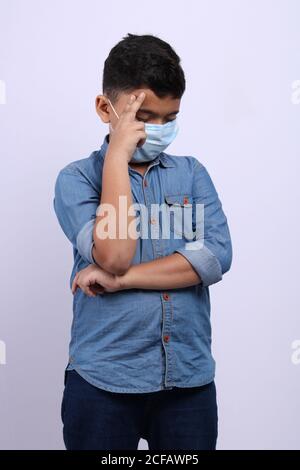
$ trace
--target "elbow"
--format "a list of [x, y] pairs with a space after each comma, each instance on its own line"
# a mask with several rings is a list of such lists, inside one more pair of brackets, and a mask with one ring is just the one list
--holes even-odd
[[130, 263], [127, 261], [113, 260], [108, 262], [104, 265], [104, 269], [112, 274], [120, 276], [124, 275], [128, 270], [130, 266]]
[[110, 273], [120, 276], [125, 274], [129, 268], [131, 264], [131, 259], [122, 255], [113, 255], [108, 256], [105, 254], [99, 254], [95, 246], [94, 245], [93, 256], [95, 261], [101, 268]]

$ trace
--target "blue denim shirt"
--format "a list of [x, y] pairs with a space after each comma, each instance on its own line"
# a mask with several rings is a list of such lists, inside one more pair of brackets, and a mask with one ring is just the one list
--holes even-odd
[[[168, 240], [161, 237], [138, 238], [136, 252], [131, 264], [147, 262], [177, 252], [186, 258], [201, 278], [202, 282], [190, 287], [165, 290], [131, 289], [89, 297], [78, 287], [73, 298], [73, 316], [69, 354], [66, 370], [74, 369], [91, 384], [108, 391], [133, 393], [152, 392], [175, 387], [191, 387], [203, 385], [213, 381], [215, 374], [215, 361], [211, 352], [210, 298], [209, 286], [220, 281], [224, 273], [230, 269], [232, 258], [232, 246], [227, 220], [214, 185], [205, 166], [192, 156], [175, 156], [162, 152], [151, 162], [144, 175], [128, 166], [134, 203], [144, 204], [150, 209], [150, 204], [175, 204], [193, 211], [193, 228], [196, 229], [195, 204], [202, 204], [204, 209], [203, 244], [195, 237], [191, 239], [189, 233], [182, 236], [175, 235], [176, 227], [173, 217], [170, 222], [171, 236]], [[76, 273], [95, 261], [92, 255], [94, 223], [100, 200], [103, 162], [109, 142], [107, 133], [100, 149], [91, 153], [89, 157], [73, 161], [60, 170], [55, 185], [54, 209], [61, 227], [73, 246], [74, 264], [70, 278], [70, 289]]]

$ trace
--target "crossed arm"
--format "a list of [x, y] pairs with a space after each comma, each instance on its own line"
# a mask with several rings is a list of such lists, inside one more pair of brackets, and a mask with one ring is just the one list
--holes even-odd
[[[177, 253], [150, 262], [142, 263], [138, 265], [131, 265], [131, 261], [134, 255], [136, 247], [136, 240], [128, 238], [124, 239], [108, 239], [99, 240], [96, 233], [97, 225], [101, 219], [98, 215], [95, 220], [93, 231], [93, 237], [94, 245], [92, 251], [92, 256], [99, 268], [109, 273], [113, 274], [123, 288], [164, 289], [170, 289], [190, 286], [197, 284], [201, 281], [200, 277], [189, 262], [181, 255]], [[128, 164], [124, 159], [120, 159], [116, 154], [107, 152], [104, 162], [102, 179], [101, 204], [108, 203], [115, 207], [116, 213], [116, 221], [119, 220], [118, 194], [122, 194], [126, 196], [129, 205], [133, 203], [128, 170]], [[134, 216], [128, 216], [127, 223], [127, 227], [132, 221]], [[118, 232], [118, 223], [116, 227], [116, 232]], [[86, 283], [90, 280], [86, 277]]]
[[174, 253], [156, 260], [131, 266], [125, 274], [120, 278], [121, 286], [125, 288], [132, 288], [151, 289], [162, 290], [167, 289], [182, 288], [198, 284], [202, 281], [199, 276], [191, 265], [181, 254]]
[[61, 171], [56, 182], [54, 205], [55, 211], [62, 229], [82, 258], [89, 262], [89, 266], [76, 274], [72, 284], [72, 289], [79, 278], [83, 279], [83, 274], [88, 273], [90, 278], [87, 283], [92, 284], [98, 269], [98, 277], [108, 282], [108, 289], [115, 290], [134, 288], [149, 289], [164, 289], [183, 288], [201, 283], [205, 287], [220, 281], [224, 273], [230, 269], [232, 258], [232, 251], [231, 240], [227, 220], [217, 193], [210, 177], [204, 166], [194, 158], [194, 169], [193, 202], [204, 204], [204, 236], [202, 245], [197, 245], [198, 240], [187, 242], [172, 254], [152, 261], [130, 266], [121, 272], [113, 272], [103, 269], [96, 252], [93, 236], [95, 221], [95, 215], [99, 202], [97, 191], [92, 188], [82, 176], [73, 169]]
[[181, 254], [175, 253], [156, 260], [130, 266], [130, 267], [124, 274], [118, 275], [113, 274], [106, 271], [96, 264], [91, 264], [77, 273], [74, 278], [72, 284], [72, 293], [74, 294], [77, 288], [81, 288], [86, 295], [93, 296], [107, 292], [113, 292], [121, 290], [135, 288], [140, 289], [163, 290], [186, 287], [201, 283], [199, 276], [189, 262]]

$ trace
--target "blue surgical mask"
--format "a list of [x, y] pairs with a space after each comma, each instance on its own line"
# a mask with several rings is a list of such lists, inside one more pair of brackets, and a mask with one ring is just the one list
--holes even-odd
[[[177, 136], [179, 129], [177, 121], [177, 118], [164, 124], [157, 124], [145, 123], [145, 130], [147, 137], [145, 142], [142, 147], [137, 147], [130, 161], [136, 163], [149, 162], [153, 160], [171, 144]], [[109, 99], [108, 99], [112, 108], [118, 119], [119, 117]], [[110, 130], [114, 130], [111, 125], [111, 123], [109, 123]]]

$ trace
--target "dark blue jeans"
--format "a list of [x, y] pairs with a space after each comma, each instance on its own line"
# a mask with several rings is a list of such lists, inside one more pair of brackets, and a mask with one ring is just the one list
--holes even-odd
[[216, 446], [218, 421], [215, 381], [203, 386], [188, 388], [176, 388], [149, 393], [118, 393], [102, 390], [90, 384], [78, 374], [75, 370], [65, 371], [65, 387], [61, 407], [61, 415], [63, 423], [63, 438], [67, 450], [136, 450], [141, 437], [148, 441], [149, 450], [214, 450]]

